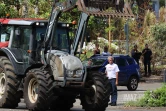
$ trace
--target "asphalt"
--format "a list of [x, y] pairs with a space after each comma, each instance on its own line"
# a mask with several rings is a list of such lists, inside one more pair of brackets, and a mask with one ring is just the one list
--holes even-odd
[[[143, 77], [141, 78], [141, 82], [139, 83], [138, 88], [136, 91], [128, 91], [126, 87], [124, 86], [118, 86], [118, 95], [117, 106], [111, 106], [109, 105], [106, 109], [106, 111], [148, 111], [146, 110], [153, 111], [166, 111], [166, 107], [128, 107], [130, 106], [126, 107], [123, 105], [128, 101], [134, 101], [142, 97], [143, 96], [145, 91], [150, 90], [154, 90], [162, 86], [163, 82], [163, 80], [164, 76], [162, 75], [159, 76], [153, 75], [149, 77]], [[0, 111], [29, 111], [26, 108], [26, 106], [23, 99], [22, 99], [20, 104], [19, 102], [19, 107], [16, 109], [6, 109], [0, 108]], [[75, 104], [74, 102], [74, 107], [70, 110], [73, 111], [85, 111], [82, 108], [78, 99]]]

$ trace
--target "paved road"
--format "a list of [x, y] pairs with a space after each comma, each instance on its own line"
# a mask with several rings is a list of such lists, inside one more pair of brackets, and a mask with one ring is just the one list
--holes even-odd
[[123, 104], [128, 101], [135, 101], [139, 98], [141, 98], [144, 94], [145, 91], [150, 90], [156, 90], [154, 89], [158, 88], [162, 86], [162, 83], [155, 83], [157, 82], [153, 83], [149, 82], [150, 83], [139, 83], [138, 89], [135, 91], [129, 91], [128, 92], [127, 87], [122, 86], [118, 86], [118, 101], [117, 101], [119, 105], [122, 104]]
[[[133, 100], [133, 101], [138, 99], [138, 98], [142, 97], [145, 91], [150, 90], [156, 90], [154, 89], [158, 88], [162, 86], [162, 83], [140, 83], [138, 87], [137, 91], [128, 91], [126, 87], [122, 86], [118, 86], [118, 101], [117, 106], [110, 106], [105, 110], [108, 111], [148, 111], [146, 110], [155, 111], [166, 111], [166, 108], [149, 108], [151, 109], [143, 108], [127, 108], [123, 107], [123, 105], [125, 102]], [[26, 108], [25, 104], [23, 103], [23, 99], [21, 103], [19, 103], [19, 107], [16, 109], [0, 109], [0, 111], [29, 111]], [[74, 107], [70, 110], [73, 111], [85, 111], [81, 109], [80, 102], [78, 99], [75, 104], [74, 102]]]

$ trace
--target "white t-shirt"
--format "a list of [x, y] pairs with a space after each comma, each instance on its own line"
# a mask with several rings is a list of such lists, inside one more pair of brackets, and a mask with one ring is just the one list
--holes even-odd
[[119, 68], [118, 68], [117, 64], [113, 63], [114, 64], [108, 64], [105, 66], [106, 68], [107, 75], [108, 79], [116, 78], [116, 73], [119, 72]]

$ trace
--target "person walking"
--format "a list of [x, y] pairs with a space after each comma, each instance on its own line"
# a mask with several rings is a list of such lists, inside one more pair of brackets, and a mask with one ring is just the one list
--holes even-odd
[[116, 63], [115, 65], [114, 61], [113, 63], [114, 59], [112, 56], [109, 56], [108, 59], [109, 64], [108, 64], [104, 67], [106, 67], [105, 73], [106, 71], [106, 74], [110, 82], [111, 88], [112, 86], [111, 97], [109, 105], [114, 106], [118, 105], [116, 104], [117, 102], [117, 91], [118, 79], [118, 75], [119, 69], [117, 65]]
[[[151, 65], [152, 53], [151, 49], [148, 48], [148, 44], [145, 44], [145, 48], [143, 49], [142, 54], [144, 58], [143, 60], [144, 66], [145, 75], [143, 76], [146, 76], [144, 77], [151, 76]], [[147, 65], [148, 67], [148, 76], [147, 73]]]
[[131, 53], [132, 59], [133, 57], [139, 66], [139, 60], [142, 53], [137, 50], [137, 45], [134, 45], [134, 49], [132, 49]]

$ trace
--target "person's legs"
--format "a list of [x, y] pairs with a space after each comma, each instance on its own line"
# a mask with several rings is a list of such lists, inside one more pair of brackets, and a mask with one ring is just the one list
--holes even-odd
[[116, 11], [120, 12], [119, 11], [119, 5], [116, 5]]
[[148, 76], [151, 76], [151, 64], [149, 60], [147, 66], [148, 64]]
[[147, 76], [147, 61], [144, 61], [144, 66], [145, 76]]
[[110, 103], [111, 101], [111, 105], [116, 105], [117, 97], [117, 92], [116, 79], [110, 79], [110, 83], [112, 87], [111, 99]]

